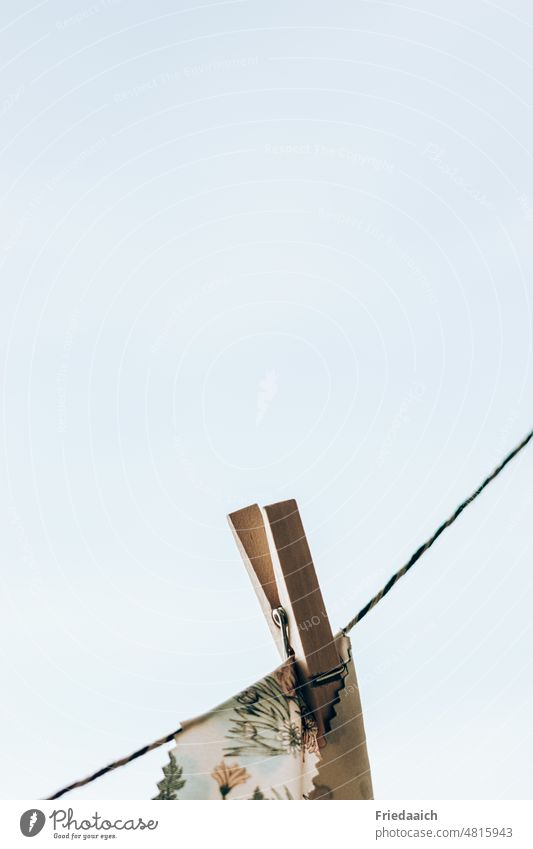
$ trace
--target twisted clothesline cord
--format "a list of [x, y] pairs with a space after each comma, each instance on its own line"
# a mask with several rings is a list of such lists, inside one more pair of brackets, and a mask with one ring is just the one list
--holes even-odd
[[47, 800], [54, 800], [61, 797], [70, 791], [83, 786], [91, 782], [117, 768], [125, 765], [155, 749], [173, 740], [182, 729], [180, 726], [176, 731], [145, 746], [135, 752], [104, 767], [87, 777], [77, 781], [63, 788], [47, 798]]
[[[430, 538], [417, 549], [404, 566], [399, 569], [389, 580], [386, 584], [359, 612], [342, 630], [346, 634], [367, 615], [369, 611], [377, 605], [392, 588], [412, 567], [433, 544], [438, 538], [480, 494], [500, 473], [511, 460], [529, 443], [533, 436], [533, 429], [504, 459], [473, 493], [460, 504], [449, 518], [443, 522]], [[125, 765], [147, 753], [173, 740], [181, 730], [181, 726], [176, 731], [145, 746], [128, 756], [114, 762], [90, 775], [63, 788], [46, 799], [53, 800], [61, 797], [71, 790], [81, 787], [91, 782], [117, 768]]]
[[405, 565], [400, 568], [389, 580], [385, 586], [370, 600], [342, 630], [346, 634], [366, 616], [368, 612], [378, 604], [390, 591], [394, 586], [414, 565], [448, 527], [453, 524], [466, 507], [472, 503], [480, 494], [500, 473], [511, 460], [528, 444], [533, 437], [533, 429], [505, 458], [471, 495], [462, 502], [448, 519], [442, 523], [432, 536], [415, 551]]

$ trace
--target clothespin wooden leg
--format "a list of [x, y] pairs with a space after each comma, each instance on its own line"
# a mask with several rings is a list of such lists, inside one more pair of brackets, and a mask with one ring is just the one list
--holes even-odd
[[293, 650], [297, 674], [306, 703], [313, 713], [318, 725], [320, 739], [327, 730], [342, 677], [339, 657], [296, 501], [290, 500], [260, 508], [254, 505], [232, 513], [228, 518], [270, 629], [280, 652], [284, 657], [283, 635], [273, 621], [272, 612], [282, 606], [287, 618], [290, 644]]
[[273, 618], [273, 612], [281, 606], [271, 555], [262, 512], [256, 503], [230, 514], [228, 520], [237, 544], [266, 620], [281, 657], [285, 659], [285, 652], [282, 632]]

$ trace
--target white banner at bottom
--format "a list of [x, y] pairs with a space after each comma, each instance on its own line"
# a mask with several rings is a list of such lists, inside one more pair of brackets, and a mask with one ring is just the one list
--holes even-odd
[[533, 849], [533, 803], [528, 801], [418, 801], [288, 802], [259, 806], [246, 802], [223, 805], [211, 802], [109, 801], [0, 801], [0, 847], [28, 846], [28, 840], [35, 839], [33, 846], [111, 846], [120, 849], [130, 846], [160, 847], [203, 846], [259, 849], [303, 844], [360, 849], [370, 847], [408, 847], [414, 849], [445, 847], [499, 847], [513, 849]]

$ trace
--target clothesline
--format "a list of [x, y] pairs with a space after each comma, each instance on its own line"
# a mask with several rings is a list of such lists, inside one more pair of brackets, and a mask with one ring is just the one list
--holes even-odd
[[472, 503], [480, 494], [499, 474], [512, 459], [528, 444], [533, 437], [533, 429], [502, 461], [494, 470], [479, 486], [475, 491], [460, 504], [447, 520], [442, 523], [430, 538], [417, 549], [406, 563], [391, 577], [387, 583], [359, 612], [341, 631], [348, 633], [354, 626], [360, 622], [373, 607], [378, 604], [397, 582], [401, 578], [405, 575], [420, 558], [434, 543], [443, 532], [453, 524], [466, 507]]
[[[400, 578], [404, 576], [436, 541], [441, 534], [453, 524], [466, 507], [472, 503], [481, 493], [500, 473], [505, 467], [533, 438], [533, 430], [520, 442], [485, 479], [472, 494], [465, 499], [455, 510], [437, 529], [428, 540], [421, 545], [412, 555], [406, 563], [389, 580], [385, 585], [353, 618], [341, 631], [346, 634], [351, 630], [387, 595]], [[173, 732], [145, 746], [131, 754], [112, 763], [85, 778], [72, 783], [46, 798], [52, 800], [59, 798], [72, 790], [88, 784], [107, 773], [127, 764], [155, 749], [173, 740], [182, 729], [180, 727]]]

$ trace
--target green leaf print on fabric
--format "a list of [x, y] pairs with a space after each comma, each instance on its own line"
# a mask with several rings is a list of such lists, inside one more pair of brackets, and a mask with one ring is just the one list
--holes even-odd
[[285, 796], [278, 791], [274, 788], [272, 788], [273, 798], [280, 800], [294, 800], [294, 797], [285, 785], [283, 788]]
[[316, 721], [307, 713], [305, 704], [298, 694], [292, 665], [287, 664], [252, 687], [245, 690], [236, 697], [236, 704], [225, 738], [230, 741], [223, 751], [225, 755], [234, 757], [260, 754], [273, 757], [290, 753], [295, 755], [306, 752], [318, 752]]
[[283, 693], [277, 681], [271, 676], [267, 676], [264, 680], [255, 686], [244, 691], [236, 698], [237, 705], [231, 718], [226, 738], [229, 742], [224, 751], [229, 756], [253, 755], [259, 753], [270, 756], [286, 754], [287, 749], [298, 750], [300, 741], [299, 730], [291, 719], [289, 700]]
[[184, 787], [186, 783], [182, 778], [183, 769], [177, 764], [175, 755], [169, 751], [170, 759], [169, 765], [163, 766], [163, 772], [165, 777], [162, 781], [158, 783], [159, 794], [152, 799], [156, 800], [177, 800], [177, 792]]
[[274, 788], [271, 788], [272, 797], [266, 797], [260, 789], [259, 787], [256, 787], [253, 794], [250, 798], [252, 800], [294, 800], [293, 796], [287, 787], [284, 784], [283, 789], [285, 795], [282, 794]]

